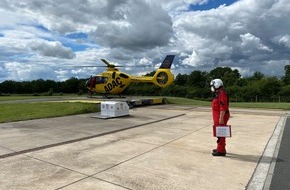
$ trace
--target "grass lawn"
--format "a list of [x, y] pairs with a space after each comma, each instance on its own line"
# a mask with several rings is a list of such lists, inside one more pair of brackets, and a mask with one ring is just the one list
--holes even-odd
[[8, 122], [25, 120], [43, 118], [62, 116], [79, 114], [97, 112], [99, 111], [99, 108], [95, 105], [97, 104], [85, 103], [79, 103], [57, 102], [39, 102], [37, 103], [20, 103], [14, 104], [16, 103], [8, 104], [1, 104], [0, 107], [0, 123]]
[[21, 100], [38, 99], [44, 99], [42, 98], [49, 99], [59, 98], [72, 97], [77, 97], [77, 95], [67, 94], [66, 95], [60, 96], [41, 96], [25, 95], [14, 95], [0, 96], [0, 104], [2, 101], [6, 101]]
[[[242, 108], [252, 108], [271, 109], [275, 109], [290, 110], [290, 103], [280, 102], [230, 102], [230, 109], [231, 107]], [[211, 106], [211, 101], [202, 101], [190, 99], [174, 97], [166, 97], [169, 103], [175, 104], [186, 105], [206, 106]]]
[[[86, 113], [99, 112], [99, 107], [95, 103], [61, 102], [43, 102], [17, 103], [13, 103], [13, 100], [18, 100], [40, 98], [50, 98], [48, 97], [40, 96], [34, 97], [36, 96], [0, 96], [0, 123], [26, 120], [44, 118], [63, 116], [70, 115], [82, 114]], [[230, 107], [241, 108], [252, 108], [271, 109], [275, 109], [290, 110], [290, 103], [248, 103], [230, 102]], [[211, 107], [211, 101], [202, 101], [190, 99], [174, 97], [166, 97], [169, 103], [173, 104], [184, 105], [202, 106]], [[1, 101], [8, 101], [12, 99], [12, 103], [1, 103]], [[50, 97], [54, 98], [55, 96]]]

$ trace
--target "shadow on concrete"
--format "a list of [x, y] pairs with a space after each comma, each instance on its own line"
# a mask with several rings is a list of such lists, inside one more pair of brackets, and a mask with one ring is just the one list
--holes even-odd
[[[271, 163], [275, 158], [267, 156], [255, 155], [246, 155], [231, 153], [227, 153], [226, 158], [234, 159], [236, 160], [248, 162], [252, 162], [257, 163], [257, 162], [262, 163]], [[285, 161], [281, 159], [277, 159], [276, 162], [283, 162]]]

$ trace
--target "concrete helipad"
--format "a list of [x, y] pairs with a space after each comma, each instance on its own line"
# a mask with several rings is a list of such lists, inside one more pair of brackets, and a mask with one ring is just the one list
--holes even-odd
[[163, 105], [130, 109], [130, 116], [105, 120], [92, 118], [93, 114], [89, 114], [0, 124], [0, 189], [83, 189], [104, 189], [108, 190], [135, 189], [141, 190], [148, 189], [180, 190], [185, 189], [213, 189], [217, 190], [254, 189], [258, 189], [265, 183], [269, 166], [273, 156], [280, 130], [286, 118], [284, 112], [275, 110], [232, 109], [229, 123], [232, 127], [233, 138], [227, 138], [227, 157], [213, 157], [210, 152], [216, 145], [216, 138], [212, 137], [212, 125], [211, 110], [207, 108]]

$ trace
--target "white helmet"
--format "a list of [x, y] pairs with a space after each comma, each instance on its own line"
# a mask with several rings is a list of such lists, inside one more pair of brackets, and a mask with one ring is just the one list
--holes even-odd
[[215, 90], [223, 86], [223, 83], [221, 79], [213, 79], [210, 83], [212, 93], [213, 92], [215, 92]]

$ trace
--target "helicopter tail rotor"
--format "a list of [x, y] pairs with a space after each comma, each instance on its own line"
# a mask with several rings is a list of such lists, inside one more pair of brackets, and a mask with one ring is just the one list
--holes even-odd
[[173, 83], [174, 79], [174, 77], [170, 70], [172, 64], [174, 59], [175, 55], [167, 55], [166, 57], [159, 68], [156, 72], [154, 76], [153, 77], [153, 83], [158, 86], [161, 87], [165, 88], [166, 87]]
[[156, 85], [160, 87], [164, 88], [168, 86], [173, 83], [174, 79], [174, 77], [172, 73], [171, 73], [169, 69], [158, 69], [153, 77], [152, 82]]

